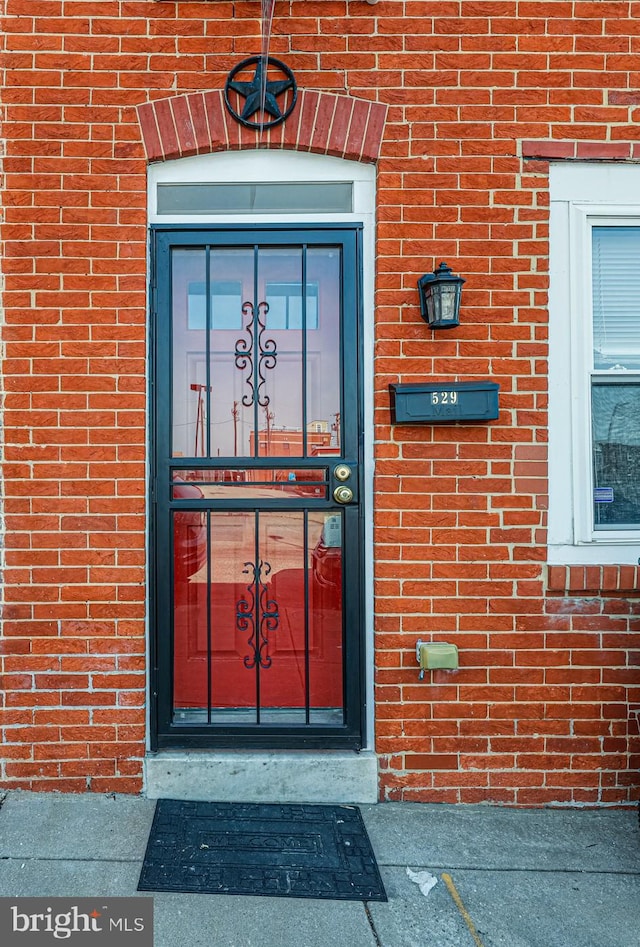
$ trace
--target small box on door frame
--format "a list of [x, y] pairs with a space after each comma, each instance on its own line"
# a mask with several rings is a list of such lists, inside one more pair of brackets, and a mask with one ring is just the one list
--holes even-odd
[[393, 424], [425, 424], [483, 422], [497, 419], [499, 415], [498, 393], [499, 385], [493, 382], [436, 382], [415, 384], [393, 384], [389, 385], [391, 400], [391, 419]]

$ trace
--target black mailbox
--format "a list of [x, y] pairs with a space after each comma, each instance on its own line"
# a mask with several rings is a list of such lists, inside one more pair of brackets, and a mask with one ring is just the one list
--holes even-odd
[[420, 384], [393, 384], [389, 385], [391, 398], [391, 421], [396, 424], [421, 424], [449, 423], [496, 420], [499, 415], [498, 397], [499, 385], [493, 382], [437, 382]]

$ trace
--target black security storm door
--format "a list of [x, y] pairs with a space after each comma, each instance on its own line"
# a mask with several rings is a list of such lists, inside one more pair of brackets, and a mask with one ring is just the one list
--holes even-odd
[[153, 445], [154, 738], [156, 747], [360, 747], [362, 739], [362, 432], [359, 283], [360, 233], [358, 227], [316, 227], [312, 229], [249, 228], [196, 229], [154, 228], [152, 235]]

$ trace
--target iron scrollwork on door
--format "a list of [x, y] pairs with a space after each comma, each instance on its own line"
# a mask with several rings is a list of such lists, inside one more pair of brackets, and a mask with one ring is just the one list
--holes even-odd
[[251, 631], [247, 641], [252, 653], [244, 657], [244, 664], [247, 669], [253, 669], [258, 665], [262, 668], [269, 668], [273, 661], [268, 652], [269, 646], [269, 634], [277, 631], [279, 623], [278, 601], [269, 598], [268, 588], [265, 581], [271, 571], [271, 565], [261, 559], [257, 566], [252, 562], [244, 562], [243, 574], [252, 574], [254, 580], [246, 587], [250, 597], [240, 599], [236, 605], [236, 628], [241, 632]]
[[245, 329], [249, 337], [237, 340], [234, 351], [236, 367], [242, 371], [248, 369], [246, 381], [251, 393], [242, 396], [242, 405], [249, 407], [256, 403], [265, 408], [270, 402], [270, 396], [260, 393], [266, 381], [265, 371], [275, 368], [277, 361], [277, 345], [274, 339], [265, 339], [266, 321], [269, 305], [264, 301], [259, 303], [256, 310], [251, 302], [245, 302], [242, 307], [243, 316], [250, 316]]

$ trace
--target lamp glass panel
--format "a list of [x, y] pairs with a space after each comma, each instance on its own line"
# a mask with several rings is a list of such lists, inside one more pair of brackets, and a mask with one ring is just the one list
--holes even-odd
[[429, 287], [424, 290], [427, 317], [429, 324], [433, 323], [436, 317], [434, 302], [434, 298], [431, 287]]
[[427, 302], [429, 322], [437, 326], [442, 325], [458, 325], [458, 314], [460, 291], [459, 284], [436, 283], [429, 288]]
[[439, 305], [439, 320], [449, 322], [455, 320], [456, 316], [456, 304], [458, 293], [458, 285], [444, 284], [438, 287]]

